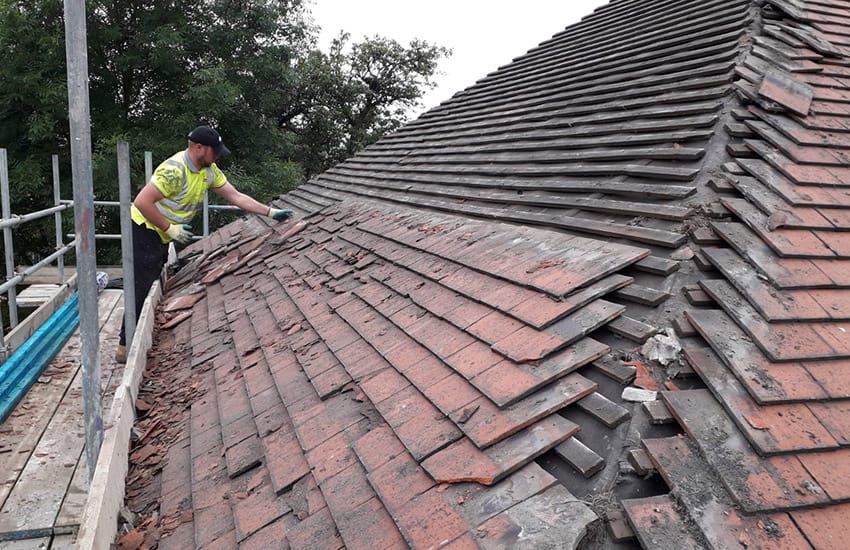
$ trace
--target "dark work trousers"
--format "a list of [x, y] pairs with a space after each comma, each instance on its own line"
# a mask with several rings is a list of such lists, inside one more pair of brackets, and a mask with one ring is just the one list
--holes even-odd
[[[137, 322], [148, 293], [154, 282], [160, 277], [161, 271], [167, 259], [168, 251], [168, 244], [164, 244], [156, 231], [134, 222], [132, 229], [134, 271], [135, 307]], [[119, 336], [119, 345], [126, 345], [125, 327], [123, 321]]]

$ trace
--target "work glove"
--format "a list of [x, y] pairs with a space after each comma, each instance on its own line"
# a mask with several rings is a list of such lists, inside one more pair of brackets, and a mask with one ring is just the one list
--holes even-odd
[[190, 242], [195, 235], [190, 231], [192, 225], [183, 225], [171, 224], [165, 232], [171, 239], [181, 244], [185, 244]]
[[269, 212], [267, 216], [277, 221], [285, 220], [291, 217], [295, 213], [291, 210], [287, 209], [278, 209], [269, 207]]

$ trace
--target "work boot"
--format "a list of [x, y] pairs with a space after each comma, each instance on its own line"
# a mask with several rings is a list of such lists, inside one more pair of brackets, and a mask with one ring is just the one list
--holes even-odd
[[116, 349], [115, 356], [114, 358], [117, 363], [124, 364], [126, 363], [126, 349], [125, 345], [119, 344]]

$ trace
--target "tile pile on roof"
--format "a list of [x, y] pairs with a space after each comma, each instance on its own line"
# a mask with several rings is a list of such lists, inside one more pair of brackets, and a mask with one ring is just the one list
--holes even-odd
[[[702, 251], [721, 276], [701, 281], [701, 286], [714, 302], [713, 307], [686, 312], [703, 340], [685, 351], [687, 359], [707, 388], [661, 395], [689, 437], [645, 440], [643, 445], [699, 530], [692, 536], [715, 548], [747, 547], [836, 549], [846, 547], [845, 521], [850, 515], [850, 486], [846, 476], [850, 457], [850, 288], [850, 180], [847, 165], [850, 82], [850, 4], [842, 2], [802, 3], [774, 0], [764, 13], [763, 31], [735, 71], [742, 107], [730, 129], [734, 162], [725, 166], [731, 187], [721, 201], [733, 216], [711, 226], [721, 242]], [[652, 522], [660, 515], [650, 501], [636, 500], [625, 505], [647, 548], [668, 536]], [[708, 503], [699, 500], [705, 493], [686, 486], [698, 480], [715, 488]], [[675, 529], [685, 522], [664, 520]]]
[[[596, 368], [616, 378], [659, 391], [661, 399], [646, 405], [656, 422], [677, 421], [683, 434], [646, 438], [629, 452], [649, 458], [666, 485], [663, 491], [621, 501], [637, 540], [644, 548], [842, 548], [843, 520], [850, 512], [848, 475], [850, 430], [850, 188], [847, 164], [850, 91], [850, 1], [616, 0], [362, 152], [278, 200], [299, 212], [299, 223], [270, 226], [255, 217], [235, 222], [186, 250], [165, 296], [139, 431], [169, 426], [133, 451], [128, 503], [147, 518], [138, 530], [162, 548], [380, 547], [575, 547], [600, 512], [580, 502], [541, 456], [577, 456], [586, 449], [574, 410], [590, 412], [594, 421], [611, 429], [629, 417], [629, 409], [606, 398], [591, 372]], [[673, 327], [684, 347], [680, 362], [637, 360], [635, 346]], [[591, 476], [605, 457], [592, 456], [579, 470]], [[680, 369], [696, 375], [685, 384], [668, 380]]]
[[[574, 371], [607, 353], [609, 347], [586, 335], [618, 317], [625, 308], [604, 298], [632, 281], [618, 272], [649, 255], [644, 249], [540, 230], [417, 212], [391, 204], [341, 203], [295, 224], [270, 228], [256, 220], [235, 223], [192, 248], [163, 299], [160, 337], [178, 342], [180, 352], [158, 352], [156, 380], [175, 378], [159, 385], [159, 394], [140, 393], [147, 402], [180, 403], [167, 393], [192, 390], [182, 429], [173, 428], [161, 477], [160, 497], [146, 490], [129, 501], [138, 509], [158, 500], [162, 518], [159, 548], [205, 547], [215, 542], [223, 547], [266, 548], [269, 540], [287, 541], [296, 548], [429, 546], [442, 543], [500, 548], [519, 536], [533, 543], [576, 545], [596, 515], [532, 460], [571, 439], [581, 428], [557, 412], [593, 394], [598, 385]], [[172, 408], [151, 413], [151, 419], [175, 414]], [[174, 344], [160, 340], [157, 350], [171, 350]]]

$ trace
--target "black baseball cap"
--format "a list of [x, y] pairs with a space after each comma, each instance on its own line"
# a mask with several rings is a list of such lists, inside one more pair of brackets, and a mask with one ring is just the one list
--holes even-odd
[[230, 150], [225, 146], [219, 133], [214, 129], [208, 126], [198, 126], [190, 132], [188, 139], [193, 142], [209, 146], [211, 146], [215, 152], [221, 156], [226, 156], [230, 154]]

